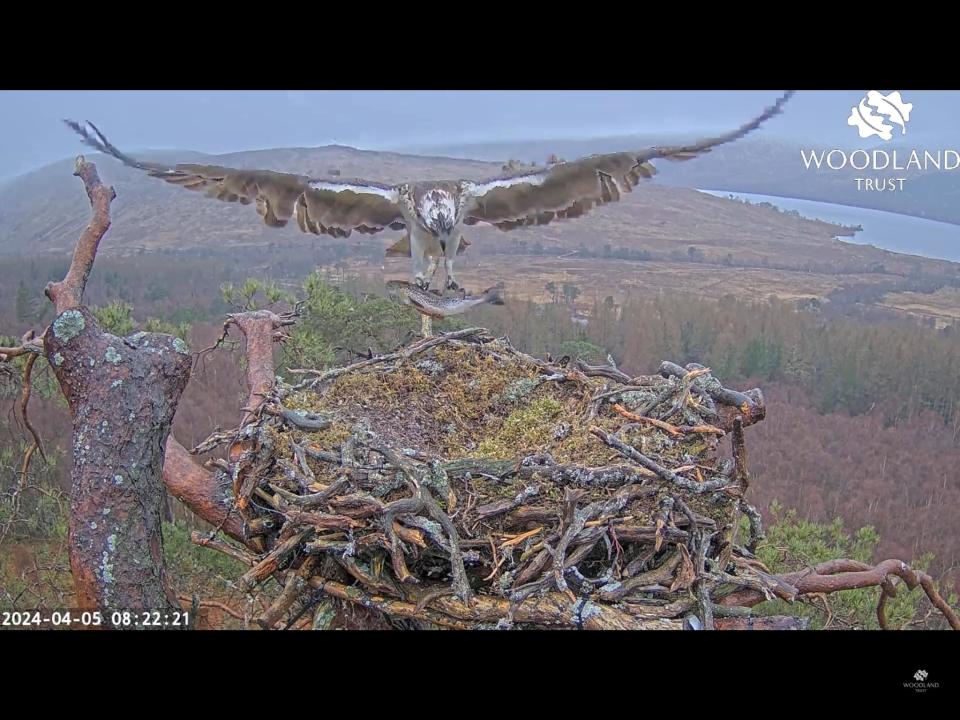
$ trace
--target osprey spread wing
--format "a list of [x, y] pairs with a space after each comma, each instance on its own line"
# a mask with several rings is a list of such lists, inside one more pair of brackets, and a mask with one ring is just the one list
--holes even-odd
[[526, 172], [510, 173], [484, 181], [419, 181], [390, 185], [362, 180], [322, 179], [265, 170], [245, 170], [194, 164], [166, 165], [136, 160], [117, 150], [93, 124], [64, 121], [91, 146], [155, 177], [223, 201], [254, 205], [268, 227], [283, 227], [293, 220], [301, 231], [347, 238], [354, 232], [367, 233], [406, 229], [406, 237], [387, 253], [411, 256], [415, 282], [426, 288], [444, 258], [448, 288], [458, 288], [453, 276], [453, 262], [461, 247], [463, 225], [486, 223], [504, 230], [582, 216], [596, 206], [613, 202], [656, 171], [651, 160], [685, 161], [747, 135], [780, 111], [793, 92], [786, 93], [756, 118], [727, 134], [686, 145], [652, 147], [637, 151], [595, 155]]

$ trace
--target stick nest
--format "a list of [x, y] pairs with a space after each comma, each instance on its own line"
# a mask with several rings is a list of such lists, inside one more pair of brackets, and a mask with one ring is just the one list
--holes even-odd
[[[762, 534], [759, 514], [742, 500], [748, 481], [742, 427], [763, 418], [763, 395], [726, 390], [704, 367], [663, 364], [656, 375], [631, 378], [615, 367], [536, 359], [477, 328], [417, 341], [393, 353], [324, 372], [312, 371], [298, 385], [280, 383], [242, 428], [210, 437], [195, 453], [229, 445], [229, 461], [217, 461], [251, 537], [260, 537], [264, 550], [240, 581], [249, 592], [273, 574], [286, 589], [260, 622], [267, 628], [312, 611], [315, 626], [332, 624], [337, 603], [359, 604], [394, 621], [421, 627], [484, 628], [522, 627], [669, 628], [711, 626], [722, 594], [745, 588], [762, 588], [771, 597], [783, 593], [750, 553]], [[717, 456], [719, 439], [733, 432], [734, 461]], [[739, 532], [741, 515], [749, 518], [750, 533]]]

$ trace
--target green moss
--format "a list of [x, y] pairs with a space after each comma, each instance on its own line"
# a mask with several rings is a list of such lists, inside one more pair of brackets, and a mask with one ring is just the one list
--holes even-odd
[[549, 444], [553, 438], [553, 427], [563, 410], [561, 403], [548, 395], [536, 399], [519, 408], [509, 415], [496, 435], [481, 442], [477, 449], [476, 456], [503, 459], [515, 457], [523, 453], [536, 451]]
[[104, 357], [107, 362], [113, 364], [117, 364], [122, 361], [122, 357], [116, 350], [113, 346], [108, 346], [105, 352], [105, 356]]
[[180, 338], [174, 338], [172, 345], [175, 351], [180, 354], [187, 355], [189, 354], [189, 345]]

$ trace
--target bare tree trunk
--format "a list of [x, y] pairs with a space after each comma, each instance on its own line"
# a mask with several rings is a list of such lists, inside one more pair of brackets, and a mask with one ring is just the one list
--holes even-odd
[[103, 332], [90, 312], [83, 307], [67, 310], [56, 318], [45, 340], [45, 351], [68, 401], [73, 417], [73, 466], [71, 475], [70, 560], [80, 607], [107, 609], [179, 609], [175, 595], [165, 587], [161, 526], [163, 452], [178, 400], [189, 378], [191, 360], [184, 347], [170, 336], [152, 333], [122, 338]]
[[74, 174], [82, 178], [93, 209], [93, 219], [78, 242], [69, 271], [63, 281], [49, 284], [46, 292], [59, 313], [44, 336], [44, 352], [59, 381], [73, 416], [73, 459], [69, 532], [69, 552], [78, 603], [83, 608], [131, 610], [179, 610], [177, 599], [165, 580], [161, 529], [162, 471], [164, 450], [178, 400], [188, 380], [192, 363], [186, 346], [179, 339], [157, 333], [139, 333], [123, 339], [103, 331], [89, 310], [81, 305], [85, 285], [100, 241], [110, 224], [109, 207], [116, 193], [101, 184], [94, 165], [79, 157]]

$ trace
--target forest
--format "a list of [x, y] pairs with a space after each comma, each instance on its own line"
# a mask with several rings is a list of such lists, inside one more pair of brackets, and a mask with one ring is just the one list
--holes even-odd
[[[930, 323], [864, 306], [863, 299], [893, 290], [931, 293], [956, 284], [956, 277], [896, 275], [875, 286], [841, 285], [825, 299], [760, 298], [735, 289], [712, 300], [690, 292], [622, 293], [572, 280], [528, 284], [525, 296], [434, 324], [441, 338], [475, 337], [477, 347], [451, 346], [473, 368], [488, 350], [501, 361], [505, 353], [563, 380], [568, 366], [681, 391], [678, 407], [684, 412], [694, 378], [716, 374], [737, 398], [762, 387], [765, 421], [747, 430], [751, 451], [750, 502], [773, 521], [763, 542], [750, 511], [748, 552], [792, 582], [803, 581], [802, 568], [839, 562], [858, 571], [885, 558], [901, 558], [941, 579], [950, 602], [956, 602], [958, 548], [952, 509], [960, 500], [960, 324]], [[255, 414], [255, 379], [272, 386], [275, 374], [292, 389], [310, 372], [319, 377], [431, 344], [415, 343], [421, 324], [416, 312], [384, 298], [383, 278], [356, 261], [380, 263], [380, 247], [325, 244], [296, 247], [270, 244], [265, 251], [252, 248], [218, 252], [160, 250], [106, 255], [93, 264], [96, 245], [86, 258], [89, 277], [72, 261], [55, 255], [2, 258], [0, 272], [16, 281], [0, 286], [0, 346], [9, 357], [0, 366], [0, 407], [7, 421], [0, 437], [0, 544], [4, 544], [0, 602], [10, 606], [70, 595], [64, 550], [67, 523], [75, 536], [78, 499], [66, 497], [78, 450], [69, 443], [83, 399], [68, 381], [56, 346], [90, 326], [110, 337], [126, 336], [145, 359], [152, 354], [134, 339], [148, 333], [173, 349], [160, 374], [170, 384], [168, 396], [155, 401], [169, 416], [154, 423], [162, 431], [181, 395], [171, 434], [184, 447], [215, 447], [241, 408]], [[306, 535], [270, 537], [275, 549], [260, 558], [248, 553], [262, 542], [243, 535], [248, 550], [218, 548], [254, 568], [245, 572], [212, 553], [189, 532], [210, 528], [165, 490], [161, 502], [166, 543], [150, 552], [166, 554], [178, 590], [206, 596], [208, 605], [248, 625], [249, 617], [230, 608], [277, 570], [281, 551]], [[879, 605], [860, 590], [810, 610], [816, 626], [937, 625], [918, 591], [895, 599], [885, 584]], [[672, 499], [657, 517], [655, 553], [659, 553], [666, 525], [682, 541], [675, 587], [692, 586], [707, 610], [705, 525], [719, 523]], [[504, 410], [503, 430], [478, 440], [482, 452], [533, 451], [550, 436], [529, 433], [525, 423], [552, 420], [584, 398], [561, 388], [544, 393], [522, 410]], [[739, 480], [747, 478], [740, 426], [733, 433], [693, 419], [686, 430], [617, 405], [616, 412], [674, 435], [717, 432]], [[348, 432], [337, 441], [381, 456], [409, 481], [418, 471], [391, 451]], [[449, 549], [459, 541], [452, 523], [415, 482], [415, 501], [441, 521]], [[296, 586], [287, 578], [259, 619], [271, 628]], [[22, 331], [52, 324], [58, 328], [45, 355], [22, 350], [36, 340]], [[305, 486], [311, 465], [298, 456], [299, 468], [284, 458], [276, 465]], [[313, 502], [274, 485], [275, 495], [258, 490], [280, 512], [286, 501]], [[388, 392], [424, 391], [430, 383], [419, 370]], [[465, 623], [462, 607], [442, 601], [452, 614], [432, 616], [457, 628]], [[670, 259], [698, 266], [708, 258], [692, 245]], [[364, 514], [310, 518], [359, 528]], [[703, 452], [667, 444], [679, 466]], [[397, 576], [408, 574], [394, 535], [390, 551]], [[409, 526], [399, 527], [405, 541], [425, 548], [425, 537]], [[453, 567], [455, 594], [466, 602], [462, 563]], [[436, 598], [425, 596], [399, 612], [416, 616]], [[104, 374], [123, 360], [112, 345], [106, 348]], [[265, 317], [268, 321], [267, 353], [253, 342]], [[621, 441], [593, 427], [590, 432], [632, 457]], [[344, 392], [362, 392], [373, 380], [343, 381]], [[686, 531], [670, 519], [673, 502], [686, 514]], [[594, 516], [628, 491], [590, 504]], [[569, 529], [597, 521], [574, 517], [563, 540], [581, 537]], [[245, 521], [269, 537], [270, 525], [251, 515]], [[551, 433], [561, 441], [573, 431], [565, 420]], [[209, 348], [191, 358], [192, 372], [185, 373], [187, 348]], [[599, 623], [626, 622], [607, 607]], [[654, 464], [656, 472], [685, 488], [674, 473]], [[615, 260], [621, 251], [607, 244], [598, 254]], [[376, 588], [378, 582], [356, 567], [354, 576]], [[326, 589], [349, 601], [350, 591], [334, 584]], [[510, 245], [518, 255], [539, 254], [521, 243]], [[246, 340], [227, 339], [230, 324], [237, 326]], [[285, 516], [294, 528], [303, 513], [296, 509]], [[311, 582], [312, 560], [297, 577]], [[633, 262], [655, 257], [630, 249]], [[631, 528], [635, 538], [647, 538], [644, 526]], [[598, 539], [577, 548], [585, 558]], [[635, 571], [645, 564], [638, 555], [628, 563]], [[338, 460], [345, 470], [354, 466], [345, 454]], [[448, 494], [448, 509], [465, 500]], [[438, 354], [421, 367], [436, 370]], [[266, 432], [267, 420], [257, 417], [258, 432]], [[679, 371], [663, 373], [667, 358]], [[460, 450], [477, 448], [469, 436]], [[493, 545], [494, 572], [501, 568]], [[437, 528], [419, 523], [428, 535]]]
[[[586, 323], [572, 321], [572, 305], [584, 288], [552, 284], [543, 288], [542, 300], [513, 301], [502, 307], [479, 307], [467, 317], [438, 323], [438, 331], [477, 325], [509, 338], [521, 350], [540, 357], [573, 356], [594, 364], [611, 355], [625, 372], [637, 375], [657, 366], [663, 357], [706, 365], [735, 388], [762, 387], [767, 400], [767, 420], [750, 430], [754, 501], [762, 512], [782, 520], [777, 527], [797, 556], [768, 557], [774, 564], [829, 557], [828, 549], [856, 551], [866, 560], [894, 557], [910, 558], [956, 587], [960, 554], [952, 509], [960, 503], [960, 335], [955, 327], [937, 330], [903, 319], [868, 320], [832, 315], [814, 303], [802, 309], [784, 301], [748, 302], [730, 295], [717, 302], [682, 295], [593, 302]], [[302, 301], [306, 312], [279, 350], [277, 370], [289, 379], [291, 368], [333, 366], [373, 353], [386, 352], [415, 335], [420, 325], [417, 313], [386, 301], [379, 277], [347, 273], [345, 263], [329, 255], [306, 277], [280, 254], [266, 273], [239, 259], [234, 267], [201, 260], [187, 264], [162, 257], [103, 259], [90, 276], [88, 293], [94, 314], [106, 329], [121, 336], [139, 330], [166, 332], [189, 340], [192, 347], [206, 347], [216, 339], [225, 313]], [[9, 501], [28, 436], [16, 407], [22, 385], [18, 365], [0, 376], [6, 426], [2, 440], [5, 543], [16, 548], [14, 569], [43, 574], [51, 589], [66, 587], [65, 556], [55, 554], [49, 539], [64, 531], [64, 492], [69, 485], [69, 414], [49, 367], [40, 359], [33, 374], [32, 422], [45, 442], [46, 462], [38, 461], [34, 489], [18, 499], [16, 522]], [[209, 355], [193, 374], [176, 416], [174, 433], [187, 447], [202, 441], [213, 427], [228, 427], [245, 394], [242, 368], [233, 352]], [[222, 586], [231, 561], [190, 545], [183, 535], [204, 525], [169, 496], [164, 507], [174, 571], [180, 582], [233, 598]], [[38, 289], [66, 272], [64, 260], [6, 260], [16, 268], [17, 285], [2, 287], [3, 328], [40, 327], [52, 319], [52, 309]], [[869, 601], [853, 599], [832, 626], [873, 622]], [[827, 615], [813, 607], [814, 622], [823, 627]], [[14, 344], [13, 332], [0, 345]]]

